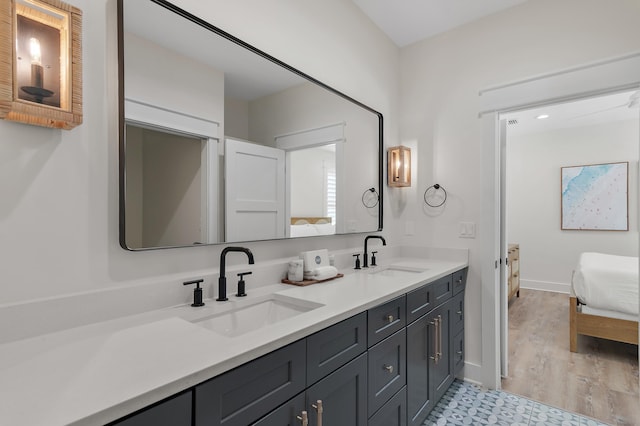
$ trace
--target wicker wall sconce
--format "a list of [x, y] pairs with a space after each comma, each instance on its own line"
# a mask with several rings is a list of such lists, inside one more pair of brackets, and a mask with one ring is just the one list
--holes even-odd
[[391, 187], [411, 187], [411, 152], [410, 148], [403, 146], [396, 146], [388, 149], [388, 185]]
[[40, 126], [65, 129], [70, 129], [82, 123], [82, 49], [81, 45], [82, 23], [82, 11], [59, 0], [0, 0], [0, 118]]

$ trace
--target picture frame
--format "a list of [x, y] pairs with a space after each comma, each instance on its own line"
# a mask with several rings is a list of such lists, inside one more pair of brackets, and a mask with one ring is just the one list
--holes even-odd
[[577, 166], [561, 167], [561, 230], [625, 231], [629, 231], [628, 204], [628, 162], [617, 162]]
[[33, 125], [70, 130], [82, 123], [82, 13], [80, 9], [58, 0], [0, 0], [0, 118]]

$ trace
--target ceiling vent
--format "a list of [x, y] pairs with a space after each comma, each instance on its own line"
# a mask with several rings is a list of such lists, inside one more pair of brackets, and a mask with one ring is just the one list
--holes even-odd
[[516, 125], [518, 124], [518, 120], [516, 119], [511, 119], [509, 120], [508, 121], [508, 125]]

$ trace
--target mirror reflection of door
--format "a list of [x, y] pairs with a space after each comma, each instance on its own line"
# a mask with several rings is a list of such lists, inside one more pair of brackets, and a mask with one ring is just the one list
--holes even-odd
[[285, 237], [285, 154], [283, 150], [253, 143], [227, 138], [225, 144], [225, 241], [232, 241], [263, 240], [281, 238]]
[[127, 245], [132, 248], [157, 247], [198, 244], [207, 241], [207, 224], [203, 223], [202, 212], [206, 207], [202, 205], [202, 194], [206, 189], [206, 183], [203, 178], [206, 174], [206, 161], [203, 163], [203, 154], [206, 149], [207, 140], [183, 134], [174, 133], [148, 127], [140, 127], [133, 124], [126, 124], [127, 139], [126, 148], [126, 203], [127, 207], [126, 224]]

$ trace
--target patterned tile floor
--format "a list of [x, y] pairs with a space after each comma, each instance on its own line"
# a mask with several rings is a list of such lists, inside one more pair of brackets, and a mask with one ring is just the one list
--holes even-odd
[[431, 412], [424, 425], [519, 425], [546, 426], [550, 425], [573, 426], [607, 426], [596, 420], [569, 412], [512, 394], [503, 391], [485, 390], [471, 383], [456, 380]]

